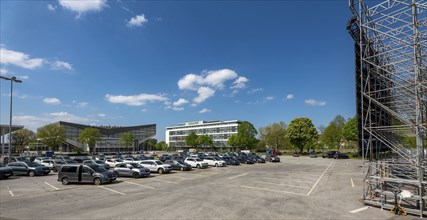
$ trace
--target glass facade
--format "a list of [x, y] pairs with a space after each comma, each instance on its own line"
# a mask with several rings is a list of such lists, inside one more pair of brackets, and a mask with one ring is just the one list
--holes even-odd
[[[85, 148], [84, 144], [79, 141], [80, 133], [86, 128], [95, 128], [99, 130], [101, 136], [99, 142], [98, 140], [95, 146], [95, 152], [124, 152], [139, 151], [142, 143], [147, 140], [154, 137], [156, 134], [156, 124], [133, 126], [129, 126], [125, 127], [119, 126], [91, 126], [60, 121], [55, 123], [53, 123], [61, 126], [65, 128], [66, 140], [63, 147], [63, 151], [71, 151], [72, 148], [78, 147], [83, 149]], [[130, 133], [133, 135], [134, 139], [133, 143], [129, 144], [128, 146], [120, 145], [120, 137], [125, 133]]]
[[175, 148], [189, 147], [185, 145], [185, 140], [188, 134], [192, 132], [196, 133], [197, 135], [201, 135], [206, 134], [212, 137], [215, 147], [227, 147], [228, 138], [232, 135], [237, 133], [237, 128], [241, 121], [237, 120], [230, 121], [209, 121], [189, 122], [175, 126], [167, 127], [166, 132], [165, 139], [166, 137], [166, 143]]

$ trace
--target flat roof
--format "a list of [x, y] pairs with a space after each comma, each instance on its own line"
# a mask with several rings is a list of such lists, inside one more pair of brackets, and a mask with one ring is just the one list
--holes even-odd
[[[4, 135], [9, 134], [9, 124], [0, 124], [0, 133], [1, 133], [0, 135]], [[11, 128], [12, 132], [19, 130], [24, 128], [24, 126], [20, 125], [12, 125]]]

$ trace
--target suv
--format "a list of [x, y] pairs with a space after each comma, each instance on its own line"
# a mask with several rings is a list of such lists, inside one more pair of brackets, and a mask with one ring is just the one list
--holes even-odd
[[121, 159], [117, 158], [108, 158], [110, 159], [106, 159], [105, 162], [107, 164], [111, 167], [114, 167], [118, 164], [124, 163], [125, 162]]
[[187, 171], [192, 169], [191, 165], [185, 163], [181, 161], [175, 160], [167, 160], [163, 163], [171, 165], [172, 169], [175, 170]]
[[116, 180], [116, 177], [114, 173], [110, 171], [108, 171], [102, 167], [94, 164], [89, 164], [85, 165], [81, 164], [65, 164], [60, 168], [58, 175], [58, 181], [62, 182], [63, 185], [66, 185], [70, 183], [93, 183], [97, 185], [108, 182], [112, 182]]
[[326, 151], [328, 152], [324, 152], [322, 155], [323, 158], [333, 158], [334, 156], [337, 152], [338, 151]]
[[208, 163], [208, 165], [218, 167], [224, 167], [226, 166], [226, 162], [223, 160], [215, 156], [208, 156], [206, 157], [205, 157], [203, 161]]
[[9, 167], [4, 167], [6, 166], [2, 163], [0, 163], [0, 179], [6, 179], [10, 177], [11, 176], [13, 176], [13, 170]]
[[137, 163], [122, 163], [122, 164], [115, 165], [117, 166], [113, 169], [114, 174], [118, 177], [121, 176], [127, 176], [136, 178], [141, 177], [145, 177], [150, 175], [150, 170], [141, 165]]
[[159, 160], [145, 160], [140, 162], [141, 165], [147, 168], [152, 172], [158, 172], [159, 174], [168, 173], [172, 170], [172, 169], [171, 165], [167, 164], [162, 164], [164, 163]]
[[270, 155], [266, 156], [266, 161], [273, 162], [280, 162], [280, 158], [278, 156], [274, 155]]
[[50, 168], [33, 162], [28, 161], [26, 162], [14, 162], [7, 164], [7, 167], [10, 167], [13, 171], [14, 174], [17, 174], [28, 175], [32, 177], [36, 175], [48, 175], [50, 172]]
[[208, 167], [208, 163], [203, 161], [204, 160], [197, 158], [193, 158], [189, 157], [187, 158], [186, 158], [184, 162], [192, 166], [193, 167], [199, 168], [199, 169], [203, 168], [207, 168]]

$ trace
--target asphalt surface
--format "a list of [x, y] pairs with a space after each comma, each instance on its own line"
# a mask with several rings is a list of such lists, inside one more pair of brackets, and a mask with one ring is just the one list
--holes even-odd
[[362, 186], [361, 160], [341, 160], [299, 157], [281, 157], [281, 163], [273, 163], [220, 167], [210, 167], [206, 169], [194, 169], [190, 171], [174, 171], [168, 174], [153, 174], [149, 177], [136, 179], [121, 177], [114, 183], [97, 186], [89, 184], [77, 184], [63, 185], [56, 180], [57, 175], [53, 173], [47, 176], [28, 177], [24, 176], [14, 176], [7, 180], [0, 180], [0, 219], [7, 219], [413, 219], [417, 217], [396, 217], [387, 210], [366, 206], [361, 202]]

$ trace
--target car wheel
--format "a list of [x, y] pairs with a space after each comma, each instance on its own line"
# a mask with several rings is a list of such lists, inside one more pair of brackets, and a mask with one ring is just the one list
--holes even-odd
[[200, 169], [201, 168], [200, 164], [197, 164], [196, 167]]
[[64, 177], [61, 181], [63, 185], [68, 185], [69, 181], [68, 183], [68, 178], [66, 177]]
[[101, 179], [99, 178], [95, 178], [94, 180], [94, 184], [97, 185], [101, 185], [102, 183]]
[[140, 175], [136, 172], [132, 174], [133, 179], [134, 178], [138, 178], [139, 176]]
[[218, 167], [219, 166], [217, 162], [215, 165], [215, 167]]
[[161, 168], [159, 168], [158, 171], [159, 174], [163, 174], [164, 172], [165, 171]]
[[52, 172], [56, 172], [54, 173], [58, 172], [57, 168], [55, 166], [52, 170], [54, 171]]
[[114, 171], [114, 174], [117, 176], [115, 177], [119, 177], [119, 173], [116, 171]]
[[35, 176], [35, 172], [33, 171], [29, 171], [29, 173], [28, 173], [30, 177], [31, 177]]
[[182, 168], [179, 170], [184, 171], [184, 167], [180, 167]]

